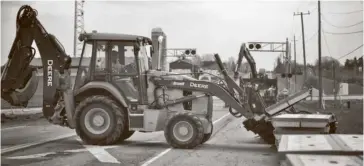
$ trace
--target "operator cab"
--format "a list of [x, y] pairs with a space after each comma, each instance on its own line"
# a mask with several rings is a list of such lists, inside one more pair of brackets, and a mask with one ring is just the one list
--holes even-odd
[[102, 33], [93, 32], [93, 33], [80, 34], [79, 40], [84, 42], [84, 44], [80, 59], [79, 65], [76, 78], [74, 85], [74, 90], [76, 91], [88, 83], [97, 81], [98, 82], [102, 82], [109, 83], [116, 87], [124, 96], [129, 102], [139, 102], [140, 91], [145, 91], [142, 86], [140, 89], [139, 83], [146, 82], [145, 78], [140, 76], [149, 70], [151, 63], [150, 59], [153, 51], [151, 44], [151, 40], [149, 38], [135, 35], [120, 34]]

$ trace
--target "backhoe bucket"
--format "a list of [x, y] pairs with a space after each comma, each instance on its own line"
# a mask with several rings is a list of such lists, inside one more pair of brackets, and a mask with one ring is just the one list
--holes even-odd
[[30, 77], [25, 85], [20, 89], [11, 89], [7, 91], [2, 90], [1, 94], [1, 98], [8, 102], [12, 105], [17, 106], [27, 107], [28, 103], [28, 102], [34, 95], [37, 89], [39, 81], [38, 73], [36, 69], [35, 69], [31, 71]]

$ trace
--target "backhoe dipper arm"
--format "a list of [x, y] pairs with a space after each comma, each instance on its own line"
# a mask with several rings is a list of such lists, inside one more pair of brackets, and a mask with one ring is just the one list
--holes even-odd
[[36, 17], [38, 12], [27, 5], [23, 5], [19, 10], [17, 14], [16, 27], [16, 36], [9, 54], [7, 63], [6, 63], [2, 72], [1, 85], [2, 90], [1, 97], [12, 105], [26, 107], [28, 102], [35, 92], [38, 84], [36, 73], [36, 68], [29, 65], [36, 53], [35, 50], [32, 46], [33, 40], [36, 43], [42, 60], [43, 76], [43, 115], [47, 118], [53, 115], [57, 104], [61, 98], [62, 94], [61, 92], [70, 88], [69, 69], [71, 63], [71, 59], [65, 52], [63, 47], [54, 36], [48, 33]]
[[234, 79], [237, 79], [239, 76], [239, 72], [243, 58], [244, 57], [246, 58], [249, 65], [251, 69], [252, 76], [254, 79], [258, 77], [257, 76], [256, 64], [253, 57], [251, 56], [250, 52], [247, 48], [245, 43], [243, 43], [240, 48], [239, 56], [238, 58], [237, 65], [234, 72]]

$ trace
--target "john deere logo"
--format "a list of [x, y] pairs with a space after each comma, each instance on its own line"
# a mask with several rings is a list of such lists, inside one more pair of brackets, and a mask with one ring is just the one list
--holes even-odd
[[190, 85], [190, 87], [201, 88], [208, 89], [208, 85], [204, 84], [200, 84], [191, 82]]

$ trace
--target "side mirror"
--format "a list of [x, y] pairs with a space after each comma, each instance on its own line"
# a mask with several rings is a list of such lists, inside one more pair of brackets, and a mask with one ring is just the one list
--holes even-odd
[[[151, 53], [152, 47], [151, 45], [147, 45], [145, 46], [146, 50], [146, 53], [148, 57], [151, 57], [152, 55], [152, 51]], [[149, 51], [148, 52], [148, 50], [149, 50]]]
[[161, 43], [163, 42], [164, 37], [163, 36], [159, 36], [158, 38], [158, 42]]

